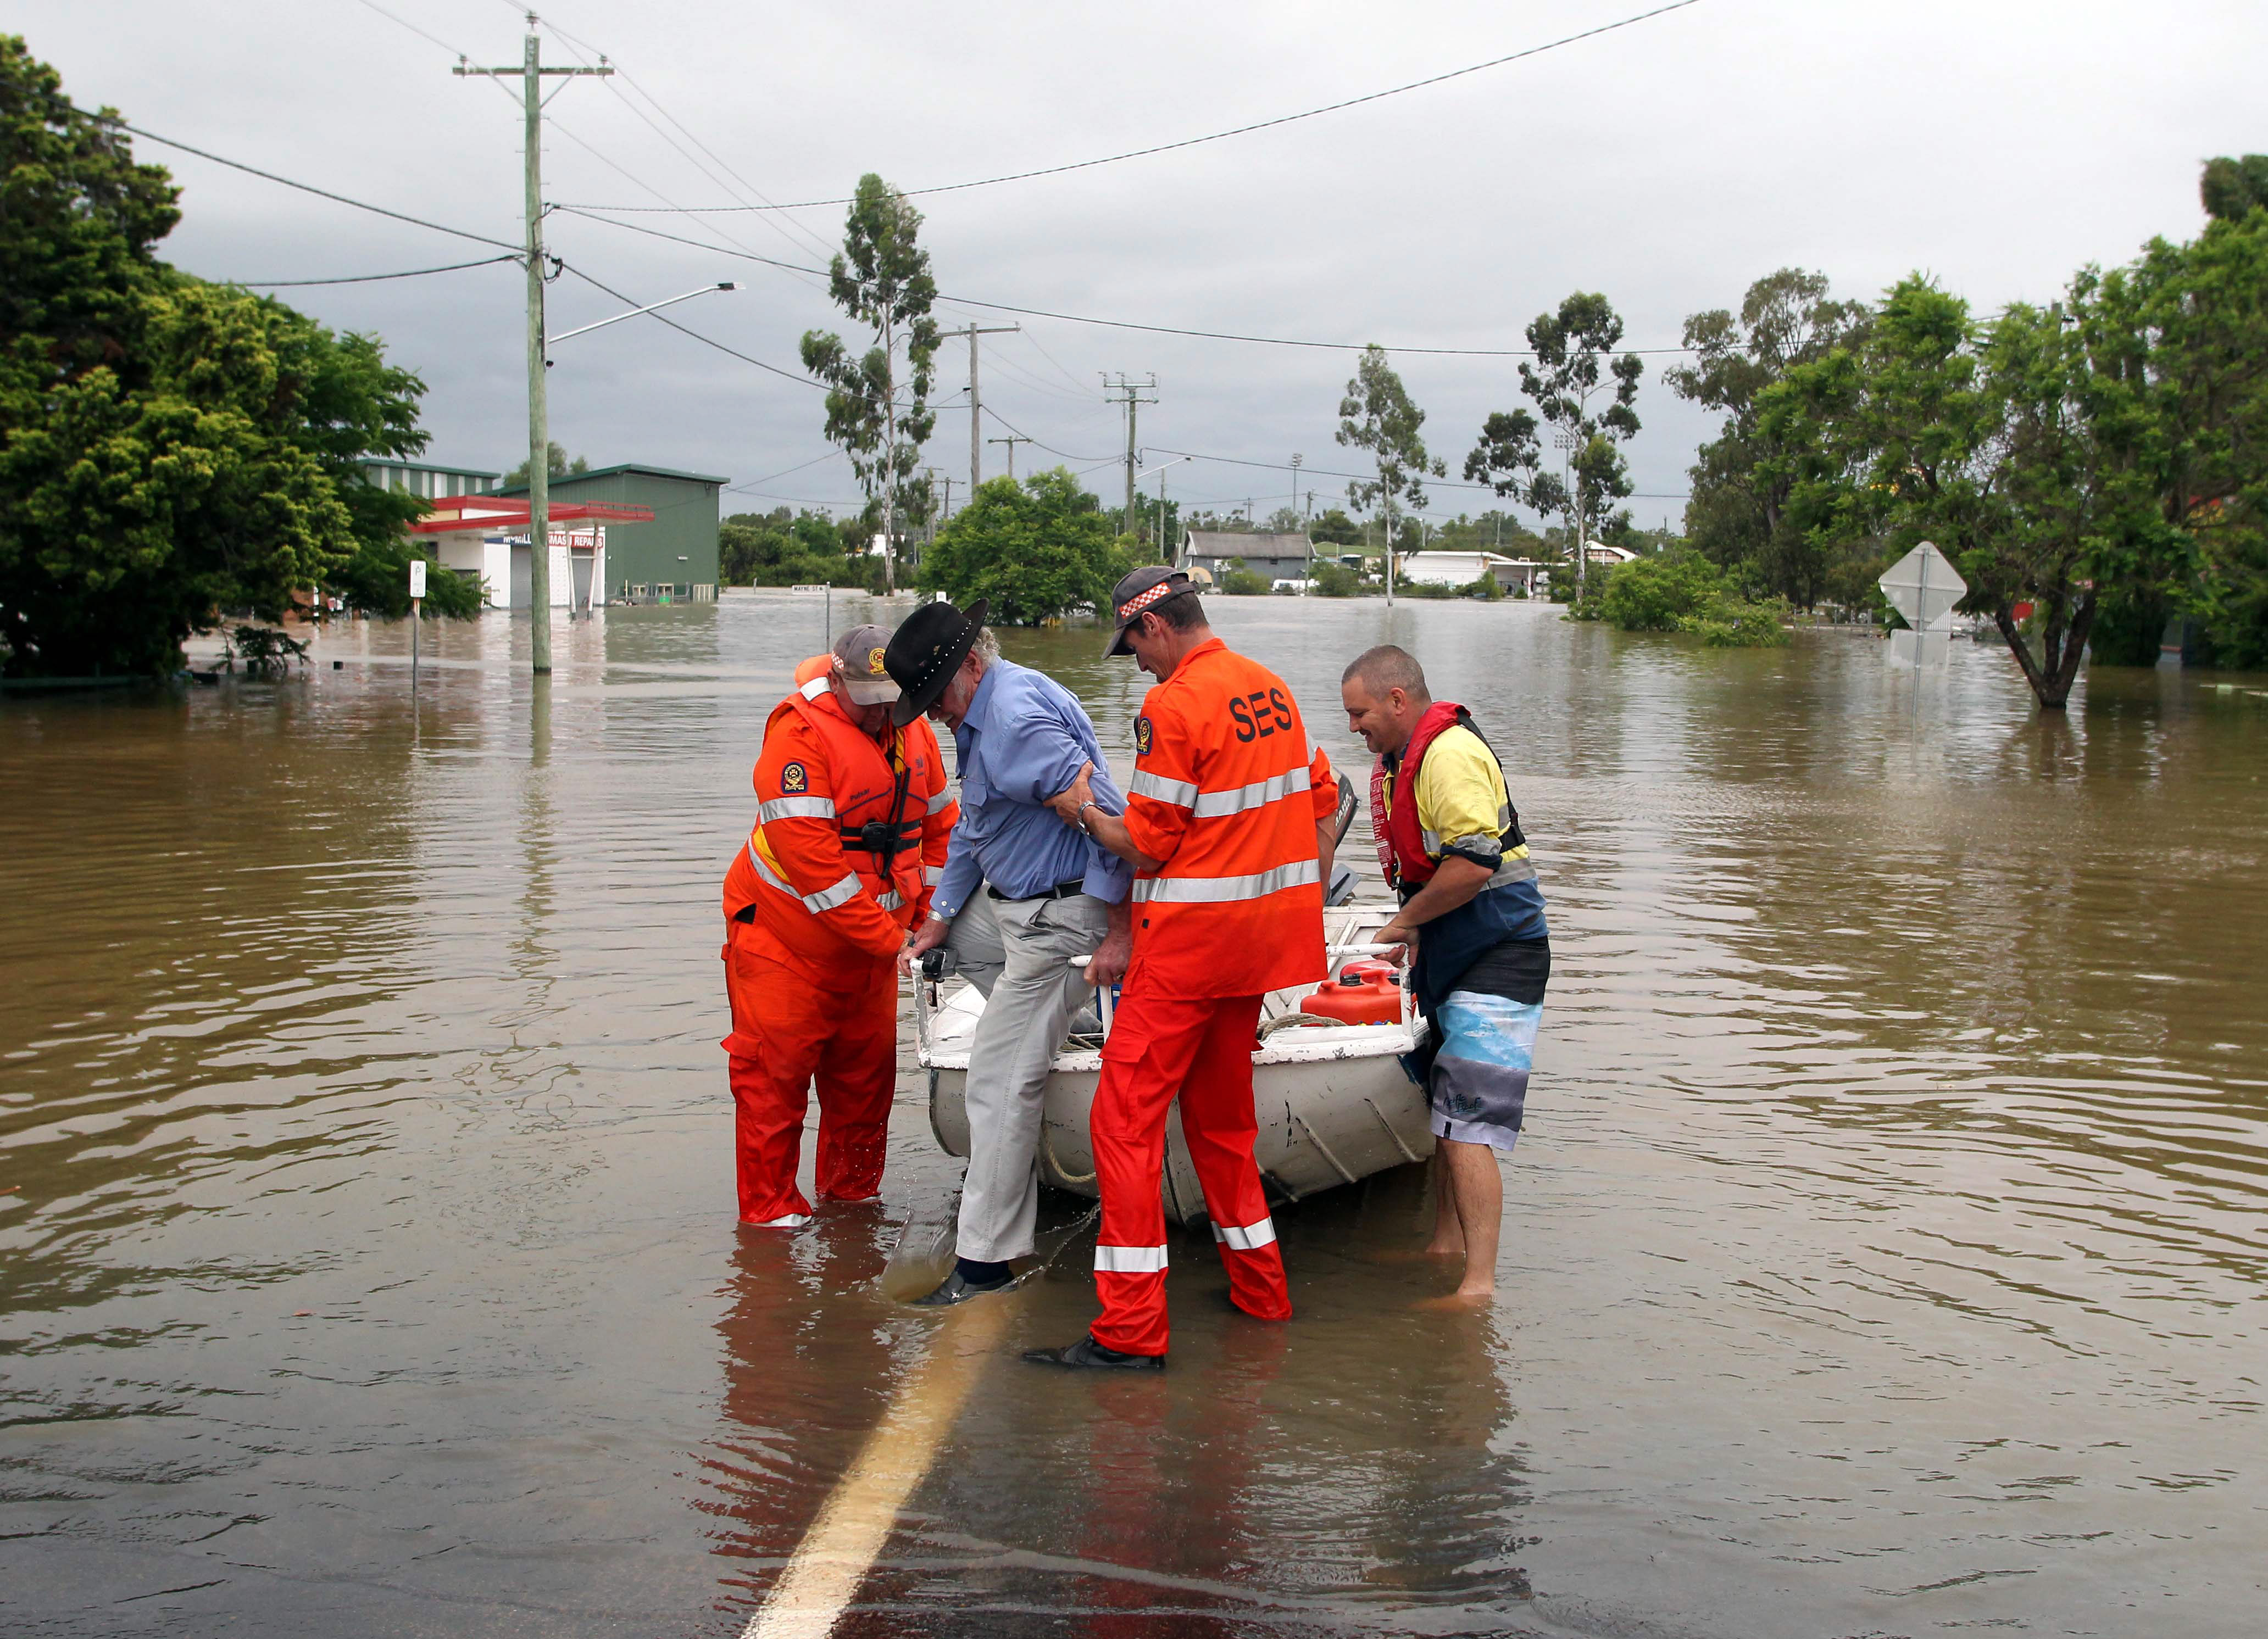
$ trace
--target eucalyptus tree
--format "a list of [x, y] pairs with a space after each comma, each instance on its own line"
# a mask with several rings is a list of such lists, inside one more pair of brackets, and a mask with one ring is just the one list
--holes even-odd
[[[873, 344], [856, 356], [836, 333], [810, 331], [802, 337], [800, 354], [806, 371], [828, 386], [824, 435], [844, 451], [871, 503], [879, 500], [882, 515], [885, 590], [895, 590], [895, 524], [902, 503], [921, 506], [910, 492], [923, 445], [934, 429], [935, 415], [928, 402], [939, 333], [931, 312], [937, 294], [927, 253], [917, 243], [923, 216], [876, 173], [866, 173], [858, 182], [846, 220], [843, 249], [830, 261], [830, 296], [847, 315], [871, 329]], [[897, 357], [903, 344], [906, 374], [900, 379]]]
[[[1528, 325], [1525, 334], [1536, 358], [1518, 367], [1521, 386], [1565, 455], [1562, 478], [1543, 474], [1537, 416], [1524, 409], [1494, 413], [1484, 423], [1480, 440], [1465, 461], [1467, 478], [1490, 484], [1498, 495], [1565, 516], [1576, 552], [1579, 590], [1585, 584], [1588, 538], [1609, 504], [1632, 492], [1620, 446], [1640, 430], [1633, 406], [1644, 366], [1636, 353], [1611, 356], [1624, 333], [1624, 324], [1604, 295], [1578, 291]], [[1593, 401], [1606, 394], [1594, 411]]]
[[1377, 508], [1384, 526], [1386, 590], [1389, 604], [1393, 595], [1395, 555], [1394, 512], [1397, 501], [1420, 510], [1426, 503], [1424, 477], [1445, 475], [1445, 463], [1430, 456], [1420, 433], [1426, 415], [1415, 405], [1381, 346], [1371, 344], [1361, 353], [1356, 375], [1348, 382], [1340, 407], [1341, 424], [1335, 436], [1339, 445], [1366, 451], [1373, 459], [1375, 478], [1350, 483], [1349, 502], [1358, 511]]
[[1753, 564], [1773, 590], [1810, 607], [1826, 589], [1830, 555], [1821, 544], [1788, 524], [1789, 463], [1764, 442], [1758, 424], [1757, 397], [1794, 366], [1813, 361], [1862, 335], [1871, 311], [1867, 303], [1832, 299], [1826, 276], [1791, 267], [1752, 283], [1736, 314], [1724, 308], [1693, 314], [1685, 320], [1683, 341], [1693, 352], [1692, 363], [1665, 371], [1665, 381], [1678, 396], [1726, 415], [1718, 437], [1701, 445], [1690, 473], [1694, 490], [1688, 509], [1687, 538], [1721, 568]]

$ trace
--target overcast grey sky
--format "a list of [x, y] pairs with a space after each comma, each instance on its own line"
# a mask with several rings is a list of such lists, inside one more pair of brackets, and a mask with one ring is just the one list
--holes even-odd
[[[1664, 17], [1407, 95], [1166, 155], [920, 200], [939, 288], [949, 296], [1167, 326], [1406, 347], [1521, 348], [1525, 324], [1577, 288], [1606, 292], [1637, 349], [1675, 348], [1688, 312], [1736, 304], [1749, 281], [1784, 265], [1824, 271], [1841, 294], [1869, 294], [1918, 268], [1981, 306], [2052, 297], [2074, 268], [2200, 228], [2196, 173], [2207, 155], [2267, 150], [2268, 6], [2213, 0], [2176, 4], [1705, 0]], [[733, 5], [556, 0], [545, 19], [610, 57], [714, 158], [688, 159], [697, 148], [622, 81], [568, 83], [546, 140], [547, 197], [566, 203], [688, 206], [839, 198], [868, 169], [913, 189], [1099, 156], [1270, 118], [1483, 61], [1643, 11], [1660, 0], [1404, 0], [1389, 7], [1256, 3]], [[357, 0], [16, 0], [8, 20], [84, 106], [111, 104], [149, 129], [361, 199], [505, 240], [520, 236], [520, 111], [493, 85], [452, 76], [454, 49], [491, 64], [519, 62], [524, 26], [505, 0], [379, 0], [446, 49]], [[1144, 445], [1356, 471], [1331, 437], [1352, 356], [1026, 320], [1024, 335], [985, 339], [985, 405], [1084, 468], [1123, 448], [1121, 413], [1101, 403], [1098, 371], [1156, 372], [1161, 402], [1142, 413]], [[729, 475], [728, 509], [856, 499], [849, 468], [821, 439], [820, 394], [640, 319], [559, 345], [550, 390], [555, 437], [596, 465], [630, 460]], [[429, 459], [502, 469], [526, 455], [520, 274], [508, 264], [420, 279], [277, 292], [333, 326], [373, 332], [428, 382]], [[642, 303], [726, 277], [743, 287], [672, 310], [690, 327], [792, 372], [805, 329], [842, 327], [820, 282], [733, 258], [732, 247], [814, 266], [841, 234], [841, 209], [634, 220], [723, 247], [694, 249], [570, 216], [552, 218], [556, 254]], [[464, 260], [480, 248], [142, 143], [183, 186], [184, 218], [165, 254], [204, 276], [262, 281], [384, 272]], [[1521, 401], [1510, 359], [1398, 357], [1453, 480], [1484, 415]], [[1677, 517], [1693, 447], [1712, 424], [1663, 386], [1652, 354], [1631, 456], [1641, 525]], [[1173, 495], [1195, 503], [1281, 505], [1292, 487], [1281, 471], [1192, 460], [1168, 474]], [[967, 482], [966, 346], [941, 354], [933, 463]], [[554, 288], [554, 332], [604, 317], [618, 305], [571, 277]], [[1482, 510], [1490, 497], [1440, 485], [1434, 514]], [[946, 302], [943, 323], [1005, 320]], [[1108, 500], [1123, 481], [1108, 467], [1086, 479]], [[545, 61], [575, 61], [567, 40], [546, 34]], [[1343, 497], [1344, 481], [1321, 477], [1318, 503]]]

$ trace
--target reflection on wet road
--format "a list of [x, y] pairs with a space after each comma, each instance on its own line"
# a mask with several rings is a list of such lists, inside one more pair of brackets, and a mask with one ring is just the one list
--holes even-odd
[[[770, 1238], [733, 1228], [715, 884], [747, 820], [747, 774], [764, 715], [818, 634], [818, 606], [776, 597], [608, 614], [560, 631], [556, 680], [531, 686], [503, 619], [430, 635], [414, 705], [398, 628], [334, 635], [306, 680], [173, 695], [13, 700], [0, 709], [0, 843], [9, 862], [0, 952], [0, 1629], [11, 1634], [740, 1634], [827, 1518], [871, 1567], [799, 1584], [849, 1603], [836, 1634], [1849, 1635], [2002, 1625], [2036, 1633], [2249, 1634], [2264, 1595], [2263, 1294], [2268, 1287], [2267, 699], [2154, 673], [2096, 673], [2067, 724], [2036, 717], [2004, 653], [1962, 644], [1918, 709], [1862, 638], [1807, 634], [1791, 651], [1720, 654], [1560, 623], [1541, 607], [1225, 600], [1223, 630], [1286, 673], [1335, 761], [1360, 767], [1331, 707], [1343, 660], [1387, 637], [1410, 645], [1502, 746], [1552, 903], [1556, 964], [1528, 1131], [1509, 1172], [1506, 1261], [1491, 1314], [1411, 1312], [1447, 1276], [1400, 1258], [1422, 1241], [1420, 1180], [1388, 1174], [1279, 1214], [1298, 1319], [1279, 1329], [1227, 1313], [1203, 1227], [1174, 1258], [1174, 1360], [1163, 1378], [1099, 1383], [1022, 1368], [1012, 1351], [1073, 1336], [1092, 1310], [1081, 1245], [1012, 1296], [939, 1320], [880, 1290], [902, 1224], [937, 1222], [958, 1172], [931, 1141], [917, 1077], [902, 1077], [884, 1200]], [[1090, 702], [1108, 746], [1125, 748], [1141, 681], [1078, 629], [1006, 636]]]

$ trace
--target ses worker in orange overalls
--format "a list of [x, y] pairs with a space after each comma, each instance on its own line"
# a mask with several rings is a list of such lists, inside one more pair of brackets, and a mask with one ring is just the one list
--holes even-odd
[[1180, 570], [1152, 566], [1123, 577], [1112, 595], [1117, 628], [1108, 653], [1130, 653], [1156, 679], [1134, 729], [1138, 756], [1123, 817], [1097, 807], [1084, 775], [1049, 805], [1135, 867], [1132, 954], [1102, 1058], [1090, 1127], [1103, 1211], [1094, 1266], [1102, 1312], [1087, 1336], [1064, 1349], [1027, 1351], [1026, 1360], [1068, 1367], [1160, 1368], [1167, 1350], [1167, 1235], [1160, 1190], [1167, 1111], [1178, 1094], [1182, 1127], [1229, 1279], [1230, 1302], [1256, 1318], [1281, 1321], [1292, 1314], [1282, 1261], [1256, 1162], [1252, 1056], [1263, 993], [1324, 978], [1323, 886], [1330, 873], [1337, 793], [1329, 760], [1311, 745], [1289, 686], [1213, 636], [1189, 577]]
[[924, 916], [958, 814], [935, 735], [924, 721], [894, 728], [891, 710], [901, 691], [884, 669], [887, 630], [865, 624], [798, 669], [798, 688], [770, 714], [754, 775], [758, 820], [724, 879], [725, 959], [733, 1033], [724, 1040], [736, 1110], [738, 1198], [742, 1224], [790, 1229], [807, 1223], [811, 1207], [795, 1181], [809, 1090], [815, 1078], [821, 1109], [814, 1190], [822, 1198], [867, 1200], [880, 1190], [895, 1068], [896, 959], [909, 930]]

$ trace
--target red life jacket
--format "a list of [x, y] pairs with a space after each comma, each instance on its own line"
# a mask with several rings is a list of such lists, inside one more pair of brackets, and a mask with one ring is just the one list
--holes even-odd
[[1425, 850], [1416, 796], [1418, 773], [1425, 750], [1440, 732], [1453, 726], [1473, 727], [1469, 713], [1461, 704], [1437, 700], [1422, 714], [1395, 768], [1394, 790], [1400, 800], [1388, 803], [1388, 761], [1382, 753], [1373, 761], [1369, 812], [1385, 880], [1393, 888], [1421, 886], [1435, 874], [1440, 862]]

